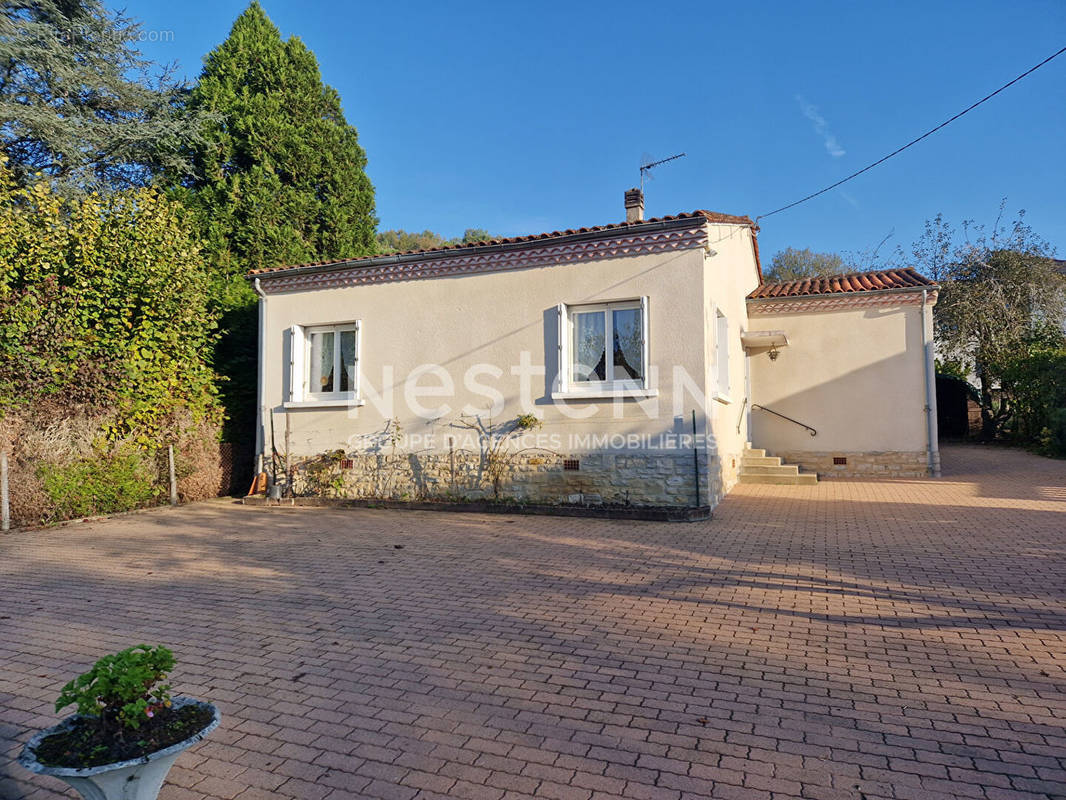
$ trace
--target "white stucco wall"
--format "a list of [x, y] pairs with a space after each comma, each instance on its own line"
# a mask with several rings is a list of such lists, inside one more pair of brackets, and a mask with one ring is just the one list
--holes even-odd
[[[749, 327], [745, 298], [759, 283], [750, 230], [736, 226], [715, 226], [709, 239], [709, 246], [716, 254], [706, 256], [704, 266], [704, 338], [707, 357], [705, 364], [705, 383], [708, 388], [709, 440], [718, 464], [717, 485], [710, 487], [721, 499], [737, 482], [741, 456], [747, 437], [747, 415], [751, 404], [747, 404], [747, 359], [739, 335]], [[726, 318], [729, 332], [728, 389], [720, 386], [717, 359], [717, 313], [720, 309]]]
[[[343, 446], [351, 434], [381, 431], [390, 417], [398, 418], [407, 434], [456, 432], [448, 426], [461, 412], [484, 412], [493, 403], [464, 386], [464, 378], [475, 365], [503, 371], [498, 378], [482, 373], [475, 380], [498, 389], [505, 399], [498, 422], [522, 414], [521, 381], [513, 373], [525, 352], [531, 364], [549, 373], [530, 380], [529, 408], [544, 420], [546, 434], [605, 429], [627, 433], [658, 433], [672, 428], [670, 383], [659, 379], [660, 396], [646, 401], [567, 403], [574, 414], [588, 415], [588, 419], [568, 419], [550, 399], [551, 379], [556, 371], [557, 303], [576, 304], [649, 297], [649, 347], [651, 364], [669, 370], [676, 363], [697, 376], [702, 373], [703, 348], [690, 323], [700, 317], [700, 294], [690, 288], [699, 285], [703, 253], [695, 251], [473, 275], [319, 290], [270, 296], [267, 302], [264, 403], [278, 415], [289, 414], [294, 451], [310, 453]], [[370, 402], [361, 408], [287, 409], [282, 407], [287, 379], [283, 353], [288, 330], [293, 324], [309, 326], [357, 319], [362, 321], [361, 369], [364, 394], [393, 394], [393, 409]], [[411, 373], [426, 363], [442, 366], [456, 386], [443, 397], [423, 397], [417, 402], [425, 408], [441, 406], [435, 420], [425, 421], [406, 406], [403, 384]], [[443, 385], [429, 374], [417, 383], [424, 388]]]
[[802, 428], [758, 410], [753, 413], [753, 445], [776, 454], [800, 451], [859, 453], [926, 451], [927, 445], [922, 309], [914, 294], [905, 294], [906, 304], [795, 313], [751, 314], [751, 330], [783, 330], [790, 341], [774, 362], [764, 350], [751, 356], [753, 401], [814, 427], [819, 434], [813, 438]]

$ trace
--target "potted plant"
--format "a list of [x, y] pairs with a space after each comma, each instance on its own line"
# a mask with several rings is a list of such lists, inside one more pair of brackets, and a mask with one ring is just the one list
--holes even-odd
[[170, 699], [170, 685], [163, 682], [175, 664], [172, 652], [165, 647], [140, 645], [100, 659], [91, 670], [65, 685], [56, 703], [56, 712], [73, 704], [79, 712], [35, 736], [25, 745], [18, 762], [33, 772], [53, 776], [71, 785], [87, 800], [154, 800], [177, 756], [213, 731], [220, 723], [220, 713], [212, 704], [184, 697]]

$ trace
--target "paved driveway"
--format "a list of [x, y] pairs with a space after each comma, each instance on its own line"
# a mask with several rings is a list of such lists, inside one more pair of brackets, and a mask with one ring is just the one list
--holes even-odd
[[221, 501], [0, 538], [0, 798], [56, 798], [60, 784], [28, 775], [10, 762], [30, 730], [54, 721], [50, 705], [62, 683], [100, 655], [140, 641], [165, 643], [177, 652], [179, 689], [220, 703], [225, 722], [209, 741], [183, 756], [161, 796], [165, 800], [283, 798], [786, 798], [1065, 797], [1066, 774], [1066, 464], [1008, 451], [972, 448], [945, 450], [946, 477], [938, 481], [836, 481], [812, 487], [741, 486], [721, 505], [713, 522], [688, 525], [374, 511], [265, 511]]

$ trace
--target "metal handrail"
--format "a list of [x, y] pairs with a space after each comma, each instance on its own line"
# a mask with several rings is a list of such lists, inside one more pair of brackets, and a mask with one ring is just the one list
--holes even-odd
[[740, 410], [736, 431], [738, 435], [739, 435], [744, 419], [744, 412], [750, 398], [745, 397]]
[[812, 427], [792, 418], [756, 403], [752, 403], [752, 408], [762, 410], [772, 414], [802, 427], [809, 431], [811, 437], [817, 436], [817, 430]]

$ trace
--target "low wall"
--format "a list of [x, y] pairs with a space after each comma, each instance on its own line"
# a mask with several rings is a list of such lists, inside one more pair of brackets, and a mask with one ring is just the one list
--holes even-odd
[[[781, 457], [785, 463], [796, 464], [805, 470], [817, 472], [819, 476], [828, 478], [837, 477], [929, 477], [928, 456], [925, 451], [845, 452], [796, 451], [776, 451], [771, 454]], [[846, 464], [834, 463], [834, 459], [846, 459]]]
[[[496, 461], [482, 454], [466, 452], [414, 454], [330, 454], [298, 464], [294, 469], [294, 488], [296, 496], [408, 499], [440, 498], [495, 499], [545, 503], [583, 502], [656, 506], [692, 506], [696, 504], [693, 457], [690, 453], [602, 453], [563, 455], [552, 453], [518, 453]], [[709, 502], [705, 489], [708, 473], [707, 457], [700, 458], [701, 504]]]

